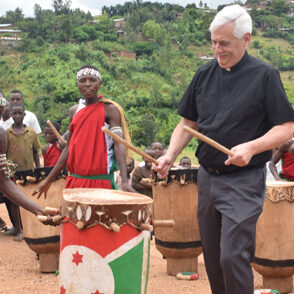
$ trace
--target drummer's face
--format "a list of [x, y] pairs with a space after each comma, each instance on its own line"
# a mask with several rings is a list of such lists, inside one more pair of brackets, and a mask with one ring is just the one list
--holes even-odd
[[57, 138], [53, 132], [49, 127], [45, 127], [44, 130], [44, 135], [46, 143], [54, 144], [52, 143], [56, 142]]
[[93, 98], [97, 98], [97, 93], [99, 88], [101, 84], [98, 77], [91, 75], [84, 75], [79, 78], [77, 82], [78, 89], [85, 99]]

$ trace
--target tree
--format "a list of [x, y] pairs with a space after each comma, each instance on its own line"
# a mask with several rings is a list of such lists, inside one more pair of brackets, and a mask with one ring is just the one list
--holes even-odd
[[19, 22], [24, 19], [24, 16], [21, 8], [17, 7], [14, 11], [11, 10], [6, 12], [6, 17], [7, 21], [12, 22], [10, 23], [15, 24]]
[[71, 4], [71, 0], [53, 0], [52, 6], [53, 6], [55, 14], [57, 15], [66, 14], [70, 14], [71, 10], [70, 8]]

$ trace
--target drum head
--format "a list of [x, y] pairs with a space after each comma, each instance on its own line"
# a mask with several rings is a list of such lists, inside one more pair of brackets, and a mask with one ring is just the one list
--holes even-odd
[[64, 200], [71, 202], [78, 202], [84, 204], [110, 205], [125, 204], [150, 204], [154, 201], [151, 198], [137, 193], [125, 192], [118, 190], [103, 189], [89, 188], [76, 188], [74, 189], [65, 189], [63, 192]]

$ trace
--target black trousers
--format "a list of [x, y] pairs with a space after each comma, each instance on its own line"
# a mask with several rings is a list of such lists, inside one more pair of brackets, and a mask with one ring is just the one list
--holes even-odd
[[258, 218], [262, 211], [265, 195], [265, 183], [266, 171], [264, 168], [250, 169], [220, 176], [209, 174], [204, 168], [200, 167], [197, 180], [198, 188], [198, 218], [204, 257], [206, 269], [211, 288], [212, 294], [252, 294], [254, 290], [253, 272], [250, 264], [253, 259], [255, 248], [256, 226]]

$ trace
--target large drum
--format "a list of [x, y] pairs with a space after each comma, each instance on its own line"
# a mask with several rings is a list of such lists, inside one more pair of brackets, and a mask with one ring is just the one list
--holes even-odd
[[292, 276], [294, 272], [294, 202], [294, 182], [278, 181], [267, 181], [266, 197], [263, 212], [260, 217], [257, 224], [255, 260], [254, 258], [253, 268], [263, 276], [263, 287], [275, 289], [282, 293], [288, 293], [292, 291], [293, 285], [293, 280]]
[[[60, 230], [59, 226], [46, 226], [39, 222], [33, 214], [20, 207], [20, 210], [24, 234], [24, 239], [31, 250], [35, 251], [39, 255], [40, 263], [40, 271], [45, 273], [54, 272], [58, 269], [59, 263], [60, 241]], [[50, 207], [60, 207], [62, 198], [62, 193], [65, 186], [65, 173], [62, 173], [52, 184], [47, 193], [47, 199], [43, 196], [39, 199], [35, 196], [34, 198], [32, 194], [39, 182], [45, 178], [46, 178], [52, 169], [53, 167], [39, 168], [32, 170], [18, 171], [15, 175], [16, 182], [25, 195], [38, 204], [43, 207], [49, 206]]]
[[157, 248], [167, 260], [167, 273], [174, 276], [180, 272], [198, 272], [198, 257], [202, 252], [200, 235], [197, 217], [198, 196], [197, 181], [197, 168], [183, 169], [172, 168], [169, 173], [167, 179], [163, 181], [155, 175], [155, 180], [153, 183], [153, 190], [154, 210], [153, 215], [154, 219], [159, 220], [171, 219], [175, 221], [175, 227], [171, 228], [154, 227], [156, 248]]
[[60, 282], [60, 293], [73, 294], [101, 293], [106, 294], [121, 294], [125, 293], [132, 294], [146, 293], [149, 263], [150, 234], [152, 209], [152, 199], [143, 195], [114, 190], [100, 189], [65, 189], [63, 198], [62, 213], [65, 218], [61, 226]]

